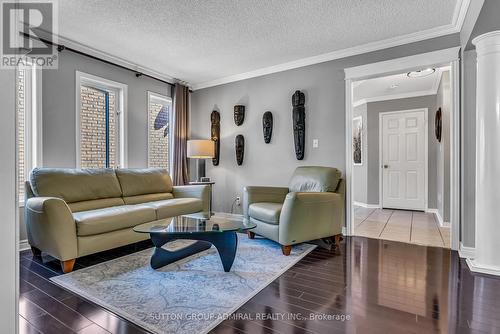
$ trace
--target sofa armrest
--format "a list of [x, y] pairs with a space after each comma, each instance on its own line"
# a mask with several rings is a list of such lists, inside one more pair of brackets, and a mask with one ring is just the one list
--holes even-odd
[[330, 192], [291, 192], [286, 196], [280, 216], [279, 231], [279, 242], [283, 245], [289, 245], [321, 238], [329, 237], [334, 235], [341, 234], [344, 223], [344, 198], [341, 194]]
[[25, 204], [25, 215], [29, 244], [45, 252], [62, 261], [74, 259], [77, 257], [77, 238], [76, 225], [71, 211], [65, 201], [59, 198], [51, 197], [32, 197], [27, 200]]
[[282, 203], [290, 190], [286, 187], [279, 187], [257, 186], [244, 186], [243, 203], [243, 211], [244, 215], [248, 220], [248, 207], [253, 203], [263, 202]]
[[206, 185], [187, 185], [183, 186], [173, 186], [173, 194], [174, 198], [197, 198], [202, 200], [203, 204], [203, 212], [208, 212], [210, 205], [210, 186]]

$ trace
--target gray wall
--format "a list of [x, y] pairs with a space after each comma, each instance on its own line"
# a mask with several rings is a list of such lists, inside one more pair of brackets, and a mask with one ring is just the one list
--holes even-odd
[[357, 202], [368, 204], [367, 195], [368, 194], [367, 187], [368, 182], [367, 178], [369, 161], [368, 158], [368, 154], [369, 146], [366, 128], [367, 128], [367, 105], [365, 102], [364, 104], [357, 106], [353, 109], [353, 117], [360, 116], [362, 117], [362, 124], [363, 128], [362, 137], [362, 165], [353, 165], [352, 174], [352, 182], [353, 200]]
[[172, 96], [170, 86], [155, 80], [144, 77], [136, 78], [135, 73], [67, 51], [62, 51], [59, 55], [59, 68], [55, 70], [44, 70], [42, 76], [43, 134], [43, 164], [47, 167], [76, 167], [76, 145], [75, 74], [77, 70], [128, 85], [128, 134], [128, 167], [147, 167], [147, 94], [148, 90], [168, 96]]
[[475, 243], [475, 182], [476, 142], [476, 79], [476, 52], [473, 50], [464, 52], [462, 80], [463, 98], [462, 113], [463, 117], [462, 122], [463, 133], [462, 142], [463, 147], [462, 168], [463, 172], [462, 189], [462, 198], [461, 239], [465, 247], [474, 247]]
[[367, 129], [369, 146], [368, 151], [368, 159], [369, 163], [368, 174], [368, 204], [380, 204], [379, 193], [379, 173], [380, 169], [379, 144], [379, 114], [382, 112], [387, 112], [423, 108], [428, 108], [428, 169], [429, 173], [428, 182], [428, 208], [437, 208], [436, 192], [437, 152], [438, 143], [434, 135], [434, 123], [430, 120], [433, 120], [436, 109], [436, 95], [425, 96], [367, 103], [368, 125]]
[[[450, 212], [450, 140], [451, 142], [450, 131], [451, 97], [450, 76], [449, 71], [444, 72], [438, 88], [437, 97], [437, 104], [436, 109], [441, 107], [442, 113], [442, 139], [440, 143], [438, 143], [437, 160], [437, 207], [444, 222], [449, 222]], [[429, 119], [429, 123], [433, 123], [433, 119]]]
[[[207, 163], [207, 173], [216, 183], [214, 189], [214, 210], [228, 212], [235, 197], [241, 196], [244, 185], [286, 185], [294, 169], [301, 165], [316, 165], [333, 166], [345, 171], [345, 101], [344, 68], [443, 49], [459, 45], [459, 33], [438, 38], [300, 68], [196, 91], [192, 95], [192, 110], [191, 125], [192, 137], [205, 138], [210, 137], [210, 114], [213, 109], [218, 109], [221, 114], [221, 154], [220, 165], [215, 167]], [[291, 111], [291, 96], [298, 88], [306, 94], [306, 149], [304, 161], [296, 161], [293, 146]], [[262, 114], [267, 110], [273, 111], [275, 122], [273, 138], [269, 145], [264, 144], [261, 123]], [[241, 132], [245, 137], [245, 159], [242, 166], [236, 166], [234, 150], [234, 137]], [[246, 104], [247, 112], [245, 123], [238, 128], [234, 123], [232, 117], [233, 106], [239, 103]], [[311, 141], [319, 138], [319, 148], [313, 150]]]

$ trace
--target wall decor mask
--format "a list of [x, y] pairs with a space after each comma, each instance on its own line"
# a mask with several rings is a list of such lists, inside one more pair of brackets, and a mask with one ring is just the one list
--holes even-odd
[[263, 130], [264, 140], [266, 144], [270, 143], [272, 137], [273, 123], [273, 116], [271, 111], [266, 111], [263, 115], [262, 123], [263, 127]]
[[235, 144], [236, 160], [238, 165], [242, 165], [244, 156], [244, 147], [245, 141], [243, 135], [240, 134], [236, 136], [235, 140]]
[[435, 131], [436, 139], [439, 141], [437, 142], [441, 142], [442, 136], [442, 111], [440, 107], [436, 112], [435, 119]]
[[293, 130], [295, 151], [297, 160], [303, 160], [304, 156], [305, 144], [305, 106], [304, 108], [305, 100], [305, 94], [298, 90], [292, 95], [292, 102], [293, 110], [292, 108]]
[[234, 120], [236, 125], [239, 126], [243, 124], [245, 116], [245, 106], [243, 105], [235, 105], [234, 108]]
[[220, 152], [220, 114], [218, 111], [214, 110], [211, 114], [211, 138], [214, 142], [215, 150], [214, 155], [214, 159], [213, 157], [212, 162], [214, 166], [218, 166], [219, 164]]

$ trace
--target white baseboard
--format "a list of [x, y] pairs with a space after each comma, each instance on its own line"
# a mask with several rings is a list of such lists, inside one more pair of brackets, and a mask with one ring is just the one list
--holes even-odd
[[22, 251], [30, 249], [30, 246], [27, 239], [23, 239], [25, 240], [20, 240], [19, 243], [19, 251]]
[[472, 272], [487, 274], [491, 275], [500, 276], [500, 267], [494, 267], [482, 265], [475, 262], [474, 259], [466, 258], [466, 262]]
[[475, 248], [473, 247], [467, 247], [462, 244], [462, 242], [460, 242], [459, 248], [458, 252], [460, 257], [463, 258], [471, 259], [474, 258], [475, 250]]
[[366, 208], [372, 208], [377, 209], [375, 208], [380, 208], [380, 205], [378, 204], [369, 204], [361, 202], [353, 201], [353, 205], [356, 206], [358, 206]]
[[443, 219], [438, 209], [432, 208], [427, 208], [424, 212], [436, 214], [435, 215], [438, 221], [439, 226], [442, 227], [449, 228], [450, 226], [450, 222], [447, 222], [443, 221]]

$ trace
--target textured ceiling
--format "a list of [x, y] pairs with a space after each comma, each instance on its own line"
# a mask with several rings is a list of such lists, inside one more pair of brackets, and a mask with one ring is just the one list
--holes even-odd
[[451, 26], [461, 0], [238, 0], [149, 0], [65, 0], [59, 2], [59, 32], [61, 36], [82, 44], [196, 85], [200, 83], [322, 54], [439, 27]]
[[437, 68], [433, 74], [428, 76], [417, 78], [409, 78], [406, 73], [381, 77], [356, 82], [353, 87], [353, 100], [356, 105], [362, 102], [369, 102], [406, 97], [413, 96], [419, 96], [435, 94], [437, 90], [441, 76], [441, 72], [449, 69], [449, 67]]

